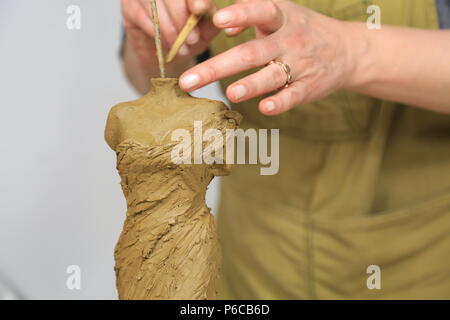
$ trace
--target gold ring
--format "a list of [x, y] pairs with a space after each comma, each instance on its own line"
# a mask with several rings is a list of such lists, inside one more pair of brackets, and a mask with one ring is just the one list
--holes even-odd
[[282, 88], [287, 88], [292, 82], [293, 77], [292, 76], [291, 69], [288, 64], [282, 62], [278, 60], [271, 60], [267, 65], [277, 64], [281, 66], [286, 74], [287, 75], [287, 79], [285, 85], [282, 86]]

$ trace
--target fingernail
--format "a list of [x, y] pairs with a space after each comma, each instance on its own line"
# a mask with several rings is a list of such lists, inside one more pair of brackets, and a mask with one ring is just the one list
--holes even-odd
[[223, 12], [219, 12], [215, 15], [215, 19], [218, 24], [226, 24], [230, 22], [233, 18], [234, 16], [232, 12], [228, 11], [221, 11]]
[[187, 56], [189, 54], [189, 50], [187, 46], [186, 45], [182, 45], [180, 49], [179, 50], [179, 55], [182, 56]]
[[275, 110], [276, 108], [276, 104], [275, 106], [274, 102], [269, 100], [270, 101], [266, 102], [265, 106], [266, 112], [271, 112]]
[[233, 33], [234, 29], [235, 28], [225, 28], [224, 31], [225, 33], [230, 34], [228, 33]]
[[195, 30], [193, 30], [189, 35], [186, 41], [189, 45], [193, 45], [197, 43], [199, 39], [199, 33]]
[[235, 99], [238, 100], [242, 98], [247, 94], [247, 90], [245, 86], [241, 85], [238, 85], [232, 88], [232, 89]]
[[182, 77], [180, 80], [182, 87], [186, 89], [189, 89], [195, 86], [200, 82], [200, 78], [198, 74], [193, 73]]

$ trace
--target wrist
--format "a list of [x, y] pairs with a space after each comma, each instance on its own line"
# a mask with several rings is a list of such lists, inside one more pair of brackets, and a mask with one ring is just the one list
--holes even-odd
[[378, 31], [374, 31], [368, 30], [365, 23], [351, 22], [343, 22], [346, 36], [346, 46], [348, 66], [347, 73], [343, 85], [343, 89], [350, 90], [358, 90], [370, 84], [376, 78], [375, 74], [376, 68], [376, 59], [374, 51], [374, 43], [373, 34]]

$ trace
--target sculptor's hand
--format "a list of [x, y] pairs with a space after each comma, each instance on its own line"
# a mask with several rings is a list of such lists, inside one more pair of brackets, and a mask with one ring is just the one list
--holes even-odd
[[[131, 73], [136, 73], [141, 69], [144, 74], [140, 78], [144, 79], [146, 88], [148, 78], [157, 76], [158, 65], [154, 40], [154, 33], [153, 24], [151, 20], [151, 8], [149, 0], [121, 0], [121, 5], [127, 37], [125, 49], [126, 54], [131, 52], [131, 62], [128, 67]], [[212, 0], [157, 0], [158, 14], [160, 23], [163, 46], [166, 52], [170, 49], [191, 13], [198, 14], [205, 13], [211, 15], [217, 10]], [[196, 28], [192, 31], [185, 44], [180, 50], [178, 56], [167, 67], [169, 76], [178, 76], [184, 70], [192, 65], [193, 58], [207, 49], [209, 43], [219, 30], [213, 25], [211, 19], [203, 19]], [[125, 61], [127, 65], [127, 59]]]
[[[261, 112], [268, 115], [275, 115], [286, 111], [297, 105], [307, 103], [321, 98], [335, 90], [349, 85], [350, 79], [354, 69], [350, 37], [346, 23], [322, 15], [286, 0], [244, 0], [218, 11], [214, 16], [214, 24], [219, 28], [225, 29], [228, 35], [234, 35], [253, 25], [256, 30], [256, 39], [237, 46], [185, 72], [180, 80], [180, 86], [188, 92], [212, 82], [252, 68], [264, 66], [272, 60], [276, 59], [289, 65], [292, 70], [293, 81], [288, 87], [261, 101], [259, 107]], [[251, 75], [236, 82], [227, 88], [227, 97], [233, 102], [239, 102], [271, 92], [284, 86], [287, 80], [287, 74], [279, 64], [272, 64]]]

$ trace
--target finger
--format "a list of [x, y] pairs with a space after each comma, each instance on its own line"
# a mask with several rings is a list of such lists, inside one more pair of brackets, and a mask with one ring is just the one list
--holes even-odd
[[140, 28], [149, 36], [154, 38], [154, 32], [153, 25], [145, 9], [140, 2], [132, 1], [128, 1], [122, 0], [121, 4], [122, 6], [122, 11], [124, 18], [124, 25], [126, 29]]
[[168, 13], [176, 28], [178, 33], [181, 31], [189, 15], [189, 11], [185, 2], [186, 1], [174, 0], [165, 0], [165, 3]]
[[180, 84], [181, 88], [187, 91], [191, 91], [213, 82], [238, 73], [244, 71], [267, 64], [271, 60], [280, 55], [278, 47], [274, 41], [269, 37], [253, 40], [235, 47], [208, 60], [192, 68], [183, 74], [180, 79]]
[[287, 81], [287, 76], [285, 71], [277, 64], [272, 64], [236, 82], [228, 87], [226, 94], [230, 101], [236, 103], [271, 92], [285, 85]]
[[283, 15], [281, 11], [273, 1], [267, 0], [255, 1], [235, 4], [220, 10], [214, 15], [213, 21], [216, 26], [220, 28], [241, 27], [257, 26], [262, 32], [268, 33], [272, 33], [276, 31], [281, 27], [283, 20]]
[[200, 32], [198, 27], [196, 26], [190, 33], [186, 39], [186, 43], [191, 46], [195, 45], [200, 39]]
[[[184, 27], [188, 18], [190, 14], [197, 14], [211, 12], [215, 12], [216, 6], [209, 0], [188, 0], [187, 2], [179, 0], [173, 0], [171, 1], [167, 0], [166, 5], [169, 9], [169, 13], [171, 13], [172, 20], [176, 23], [179, 34]], [[184, 45], [180, 48], [179, 53], [181, 55], [185, 55], [193, 52], [192, 49], [188, 50], [189, 46], [194, 46], [199, 42], [201, 34], [198, 26], [196, 26], [189, 34], [186, 40], [186, 45]], [[180, 10], [184, 10], [183, 12]]]
[[[218, 34], [219, 30], [213, 23], [211, 17], [205, 16], [200, 21], [198, 25], [199, 34], [200, 36], [200, 40], [204, 42], [208, 45], [211, 40]], [[217, 11], [217, 7], [213, 2], [210, 9], [211, 15], [211, 16]]]
[[[168, 49], [172, 46], [176, 39], [178, 33], [175, 25], [168, 13], [168, 11], [163, 0], [157, 0], [158, 17], [160, 21], [162, 42], [165, 48]], [[151, 9], [149, 1], [144, 0], [144, 6], [149, 17], [151, 20]]]
[[172, 19], [169, 13], [168, 9], [164, 0], [157, 0], [160, 8], [161, 8], [161, 14], [159, 11], [158, 13], [161, 25], [161, 29], [162, 35], [167, 41], [170, 45], [166, 48], [169, 49], [174, 43], [178, 35], [178, 31], [175, 23]]
[[136, 53], [141, 59], [141, 60], [145, 60], [154, 52], [155, 46], [154, 42], [142, 29], [138, 28], [131, 28], [127, 30], [127, 39], [134, 48]]
[[[208, 0], [188, 0], [188, 3], [189, 11], [194, 14], [199, 15], [210, 13], [211, 13], [212, 8], [214, 7], [212, 1]], [[176, 0], [179, 1], [181, 0]]]
[[287, 111], [298, 105], [306, 102], [306, 90], [305, 83], [301, 81], [298, 81], [293, 83], [288, 87], [281, 90], [276, 94], [268, 98], [264, 99], [260, 102], [259, 107], [260, 112], [266, 115], [277, 115]]
[[[209, 46], [213, 38], [218, 34], [220, 30], [215, 27], [210, 20], [201, 20], [197, 27], [198, 29], [199, 40], [193, 45], [190, 44], [191, 54], [196, 55], [203, 53]], [[187, 39], [186, 43], [187, 42], [189, 44]]]
[[[229, 28], [225, 28], [224, 31], [227, 37], [234, 37], [238, 35], [249, 28], [245, 27], [234, 27], [236, 28], [231, 27]], [[255, 1], [253, 0], [236, 0], [236, 3], [244, 3], [250, 1]]]
[[[189, 16], [189, 11], [184, 1], [176, 0], [166, 0], [165, 4], [169, 15], [176, 28], [177, 32], [177, 38], [184, 26]], [[200, 37], [198, 28], [194, 28], [189, 35], [186, 40], [186, 45], [184, 45], [180, 48], [178, 53], [182, 56], [184, 56], [190, 53], [190, 51], [187, 45], [193, 45], [197, 43]]]

